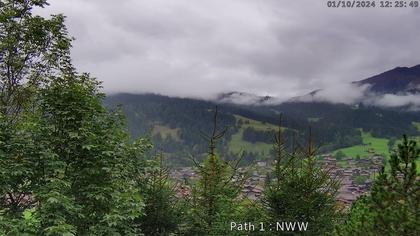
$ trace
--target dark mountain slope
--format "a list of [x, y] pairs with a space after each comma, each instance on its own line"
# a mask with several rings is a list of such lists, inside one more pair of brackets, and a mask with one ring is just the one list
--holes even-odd
[[409, 93], [420, 93], [420, 65], [410, 67], [398, 67], [380, 74], [374, 76], [363, 80], [354, 82], [354, 83], [359, 85], [363, 85], [367, 84], [371, 86], [370, 91], [382, 94], [392, 93], [390, 94]]
[[[400, 96], [411, 95], [420, 95], [420, 64], [412, 67], [397, 67], [393, 69], [363, 80], [352, 82], [353, 85], [358, 86], [368, 86], [367, 89], [362, 88], [364, 95], [357, 100], [360, 101], [376, 101], [386, 94], [392, 94]], [[322, 89], [317, 89], [307, 94], [291, 98], [288, 102], [313, 102], [320, 101], [320, 93], [327, 90]], [[414, 104], [405, 103], [407, 104], [394, 108], [406, 110], [413, 110], [413, 108], [420, 109], [420, 107], [410, 106]]]

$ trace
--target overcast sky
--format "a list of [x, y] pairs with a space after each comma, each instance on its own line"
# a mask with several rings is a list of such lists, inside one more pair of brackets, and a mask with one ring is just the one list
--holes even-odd
[[80, 0], [64, 1], [54, 0], [42, 13], [62, 13], [67, 16], [67, 24], [70, 34], [76, 38], [72, 52], [74, 63], [81, 72], [89, 72], [103, 82], [106, 92], [151, 92], [177, 96], [208, 97], [220, 92], [239, 91], [286, 98], [304, 94], [318, 88], [333, 87], [350, 81], [359, 80], [398, 66], [412, 66], [420, 63], [420, 9], [328, 9], [324, 0], [134, 0]]

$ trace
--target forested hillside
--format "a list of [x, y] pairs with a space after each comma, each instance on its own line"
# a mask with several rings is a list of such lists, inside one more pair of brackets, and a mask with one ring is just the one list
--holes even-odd
[[[229, 128], [219, 148], [228, 152], [230, 157], [244, 150], [247, 163], [263, 158], [270, 152], [272, 139], [273, 128], [278, 122], [278, 114], [283, 114], [285, 118], [283, 124], [287, 131], [287, 136], [290, 140], [293, 135], [297, 141], [303, 142], [308, 129], [311, 125], [314, 139], [321, 152], [329, 152], [338, 149], [363, 144], [362, 132], [369, 133], [374, 137], [383, 138], [394, 138], [404, 134], [411, 136], [418, 136], [419, 131], [414, 124], [420, 121], [420, 112], [414, 112], [386, 109], [378, 107], [358, 105], [354, 106], [342, 104], [293, 102], [285, 103], [278, 105], [267, 105], [261, 106], [220, 103], [195, 99], [170, 97], [150, 94], [115, 94], [107, 97], [105, 103], [108, 108], [115, 109], [120, 105], [127, 117], [128, 128], [133, 138], [143, 134], [148, 134], [155, 144], [156, 151], [163, 151], [170, 156], [171, 163], [178, 165], [190, 165], [188, 158], [189, 154], [200, 156], [206, 152], [206, 146], [200, 142], [201, 133], [210, 129], [210, 115], [216, 106], [219, 106], [220, 114], [220, 126]], [[251, 150], [247, 147], [251, 144], [256, 144], [257, 148]], [[291, 145], [291, 141], [285, 145]]]

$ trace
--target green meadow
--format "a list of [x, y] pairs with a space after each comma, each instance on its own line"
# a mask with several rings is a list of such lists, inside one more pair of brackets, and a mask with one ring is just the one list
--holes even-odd
[[363, 142], [365, 144], [353, 146], [336, 150], [334, 154], [338, 152], [339, 151], [343, 152], [346, 156], [357, 157], [355, 156], [365, 157], [372, 156], [370, 155], [376, 154], [380, 154], [389, 157], [388, 144], [389, 140], [385, 138], [379, 138], [373, 137], [370, 133], [362, 132], [362, 136]]
[[237, 133], [233, 134], [231, 140], [229, 144], [229, 151], [233, 153], [239, 153], [243, 151], [250, 152], [259, 153], [267, 156], [272, 148], [272, 144], [262, 143], [263, 142], [251, 143], [243, 140], [243, 133], [246, 128], [252, 128], [256, 130], [265, 131], [275, 131], [277, 127], [271, 124], [265, 123], [250, 119], [237, 115], [235, 115], [237, 122], [241, 121], [242, 125]]

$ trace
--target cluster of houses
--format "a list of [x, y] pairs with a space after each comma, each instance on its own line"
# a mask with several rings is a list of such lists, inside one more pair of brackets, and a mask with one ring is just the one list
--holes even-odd
[[[329, 171], [331, 177], [338, 178], [341, 182], [341, 186], [338, 192], [338, 200], [346, 205], [349, 205], [361, 195], [369, 193], [374, 176], [378, 174], [384, 163], [384, 157], [380, 156], [375, 156], [368, 158], [358, 158], [346, 157], [337, 162], [336, 158], [330, 155], [323, 155], [320, 161], [322, 168]], [[341, 166], [340, 163], [345, 163], [345, 166]]]
[[[384, 157], [380, 156], [375, 156], [368, 158], [357, 158], [347, 157], [343, 158], [339, 161], [331, 155], [324, 155], [319, 159], [319, 163], [323, 169], [328, 171], [331, 177], [339, 179], [341, 182], [341, 186], [338, 192], [338, 201], [348, 206], [361, 195], [369, 193], [374, 176], [378, 174], [384, 163]], [[240, 197], [244, 198], [248, 198], [252, 200], [256, 200], [262, 197], [264, 183], [267, 179], [267, 174], [273, 169], [267, 162], [261, 161], [253, 167], [251, 171], [247, 168], [238, 168], [238, 174], [248, 176], [245, 181], [241, 192]], [[176, 170], [172, 170], [170, 176], [178, 183], [177, 188], [177, 195], [180, 197], [184, 197], [189, 195], [191, 191], [188, 185], [189, 182], [198, 178], [193, 168], [189, 167], [185, 167]]]
[[[241, 198], [247, 198], [252, 200], [256, 200], [260, 198], [261, 198], [263, 191], [263, 185], [267, 178], [267, 171], [272, 169], [268, 168], [266, 162], [260, 161], [262, 162], [257, 162], [257, 164], [253, 169], [248, 175], [249, 176], [246, 180], [243, 188], [240, 195]], [[246, 168], [241, 168], [237, 171], [244, 173], [248, 171], [249, 172]]]
[[193, 167], [181, 167], [183, 168], [175, 169], [171, 169], [170, 175], [169, 175], [171, 179], [172, 179], [179, 183], [187, 185], [189, 181], [193, 180], [197, 178], [195, 171]]

